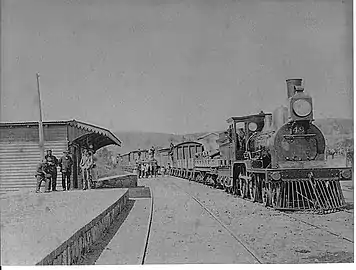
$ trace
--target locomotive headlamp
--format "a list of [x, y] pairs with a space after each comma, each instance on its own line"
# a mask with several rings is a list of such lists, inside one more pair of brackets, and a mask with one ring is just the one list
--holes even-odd
[[279, 172], [274, 172], [271, 174], [271, 178], [274, 180], [276, 180], [276, 181], [281, 179], [281, 176]]
[[250, 122], [248, 126], [248, 127], [250, 131], [256, 131], [257, 129], [257, 124], [254, 122]]
[[351, 177], [351, 169], [345, 169], [341, 171], [341, 174], [342, 178], [346, 179], [350, 179]]
[[306, 100], [302, 99], [297, 99], [293, 104], [293, 109], [296, 114], [301, 117], [304, 117], [310, 114], [312, 110], [311, 104]]

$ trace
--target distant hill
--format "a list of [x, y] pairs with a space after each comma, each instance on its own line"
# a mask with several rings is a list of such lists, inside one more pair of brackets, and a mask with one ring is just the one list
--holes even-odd
[[315, 120], [315, 124], [323, 131], [324, 135], [353, 135], [353, 120], [351, 119], [335, 118], [329, 118], [325, 119], [317, 119]]
[[333, 118], [328, 118], [326, 119], [319, 119], [315, 120], [315, 124], [321, 129], [326, 138], [327, 143], [328, 147], [333, 148], [338, 148], [353, 147], [353, 119]]
[[114, 132], [120, 139], [124, 143], [120, 149], [120, 153], [125, 153], [139, 148], [142, 149], [148, 149], [153, 146], [157, 148], [168, 147], [171, 143], [176, 144], [181, 142], [186, 141], [196, 140], [199, 136], [206, 133], [200, 133], [181, 135], [161, 133], [141, 132]]
[[[139, 148], [144, 149], [148, 149], [152, 147], [152, 145], [159, 148], [169, 146], [172, 141], [175, 144], [185, 141], [194, 141], [199, 137], [207, 133], [207, 132], [189, 134], [182, 135], [161, 133], [143, 132], [114, 132], [120, 138], [123, 143], [122, 148], [115, 148], [114, 152], [125, 153]], [[326, 137], [328, 145], [332, 147], [335, 145], [353, 145], [353, 119], [333, 118], [329, 118], [327, 119], [319, 119], [315, 120], [315, 124], [320, 128]]]

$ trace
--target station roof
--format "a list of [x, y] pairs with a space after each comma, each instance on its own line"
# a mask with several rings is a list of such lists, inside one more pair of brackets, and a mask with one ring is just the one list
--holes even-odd
[[121, 146], [122, 143], [120, 139], [110, 131], [107, 129], [90, 124], [75, 120], [72, 120], [67, 122], [70, 125], [83, 129], [85, 129], [92, 133], [92, 139], [98, 143], [99, 144], [97, 148], [101, 148], [101, 147], [106, 145], [113, 144], [120, 146]]
[[[88, 133], [74, 140], [79, 143], [84, 143], [89, 140], [95, 144], [95, 148], [98, 149], [102, 147], [110, 144], [114, 144], [120, 146], [122, 143], [120, 139], [110, 131], [107, 129], [91, 124], [79, 121], [72, 119], [74, 120], [62, 121], [44, 121], [43, 124], [44, 126], [55, 125], [67, 125], [76, 127], [83, 130], [87, 131]], [[29, 121], [27, 122], [4, 122], [0, 123], [0, 127], [7, 127], [11, 128], [15, 127], [24, 126], [30, 127], [31, 126], [38, 126], [39, 123], [35, 121]]]

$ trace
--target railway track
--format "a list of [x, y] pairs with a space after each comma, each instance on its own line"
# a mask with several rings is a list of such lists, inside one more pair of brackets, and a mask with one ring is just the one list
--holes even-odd
[[141, 265], [144, 265], [147, 253], [148, 246], [149, 242], [149, 240], [152, 224], [153, 215], [154, 205], [154, 196], [153, 191], [154, 190], [150, 189], [151, 197], [150, 211], [149, 216], [147, 230], [145, 240], [144, 248], [142, 252]]
[[[300, 219], [284, 212], [283, 211], [279, 211], [281, 214], [295, 220], [310, 226], [320, 230], [328, 233], [332, 235], [345, 240], [351, 243], [354, 243], [354, 240], [351, 239], [340, 234], [334, 232], [330, 230], [326, 229], [314, 224], [308, 222], [302, 219]], [[340, 211], [350, 214], [354, 214], [353, 212], [346, 209], [340, 209]], [[265, 207], [273, 211], [278, 211], [270, 207]], [[213, 187], [208, 186], [211, 188]]]
[[[173, 183], [171, 184], [173, 185], [185, 193], [192, 199], [205, 211], [229, 234], [250, 254], [257, 263], [261, 264], [265, 263], [251, 248], [234, 233], [217, 217], [198, 199], [194, 196], [187, 192], [185, 190]], [[146, 257], [149, 244], [150, 235], [152, 224], [153, 217], [154, 203], [154, 195], [152, 189], [151, 190], [151, 201], [150, 212], [147, 229], [144, 248], [142, 252], [141, 264], [144, 265]]]
[[[286, 213], [280, 211], [281, 214], [295, 220], [308, 225], [312, 227], [328, 233], [331, 235], [332, 235], [347, 241], [351, 243], [353, 243], [355, 242], [351, 239], [340, 234], [334, 232], [330, 230], [323, 228], [319, 226], [298, 218], [290, 215]], [[345, 211], [348, 213], [352, 214], [352, 212]], [[276, 210], [272, 209], [270, 209], [274, 211]]]
[[[350, 243], [350, 244], [354, 244], [354, 240], [350, 239], [350, 238], [338, 233], [326, 228], [324, 228], [315, 224], [309, 222], [300, 218], [294, 216], [290, 214], [280, 211], [277, 212], [291, 219], [309, 226], [311, 227], [327, 233], [333, 236], [346, 241]], [[194, 200], [205, 210], [220, 224], [221, 224], [232, 236], [233, 234], [235, 239], [239, 239], [229, 228], [210, 211], [201, 201], [191, 194], [175, 184], [176, 183], [171, 183], [176, 186], [190, 196]], [[346, 210], [347, 209], [343, 209], [340, 211], [353, 215], [353, 212]], [[248, 247], [247, 244], [243, 243], [243, 241], [238, 241], [246, 248]], [[271, 211], [278, 211], [274, 209], [272, 209], [274, 208], [266, 207]], [[248, 250], [252, 252], [252, 248], [248, 248]], [[259, 262], [262, 263], [264, 262]]]
[[[267, 262], [262, 259], [259, 255], [257, 255], [253, 248], [236, 234], [218, 217], [199, 199], [189, 192], [175, 183], [170, 181], [170, 184], [180, 190], [199, 205], [206, 213], [222, 227], [224, 231], [234, 239], [243, 249], [247, 251], [256, 263], [263, 264]], [[340, 240], [348, 242], [349, 244], [353, 244], [354, 240], [339, 233], [323, 227], [318, 224], [314, 224], [305, 220], [301, 218], [296, 217], [291, 214], [276, 210], [272, 208], [266, 208], [270, 211], [274, 211], [279, 213], [289, 218], [290, 219], [324, 232], [333, 237], [336, 237]], [[143, 248], [141, 260], [141, 265], [145, 264], [146, 257], [148, 252], [153, 217], [154, 209], [154, 194], [151, 188], [151, 201], [149, 217], [148, 221], [144, 247]], [[343, 211], [349, 214], [353, 214], [354, 213], [349, 211], [345, 210]]]
[[191, 198], [204, 210], [217, 222], [223, 227], [225, 231], [229, 234], [254, 258], [254, 260], [260, 264], [264, 264], [265, 262], [249, 247], [247, 243], [246, 243], [242, 240], [233, 232], [217, 217], [197, 198], [193, 195], [186, 191], [184, 189], [173, 183], [171, 184], [173, 185], [185, 193]]

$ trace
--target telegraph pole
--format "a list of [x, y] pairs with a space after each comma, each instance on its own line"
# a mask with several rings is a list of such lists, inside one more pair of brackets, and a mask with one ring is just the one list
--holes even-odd
[[40, 77], [39, 73], [36, 73], [37, 83], [38, 96], [39, 110], [39, 149], [40, 147], [41, 160], [45, 159], [44, 158], [44, 135], [43, 130], [42, 113], [41, 101], [40, 88], [39, 77]]

